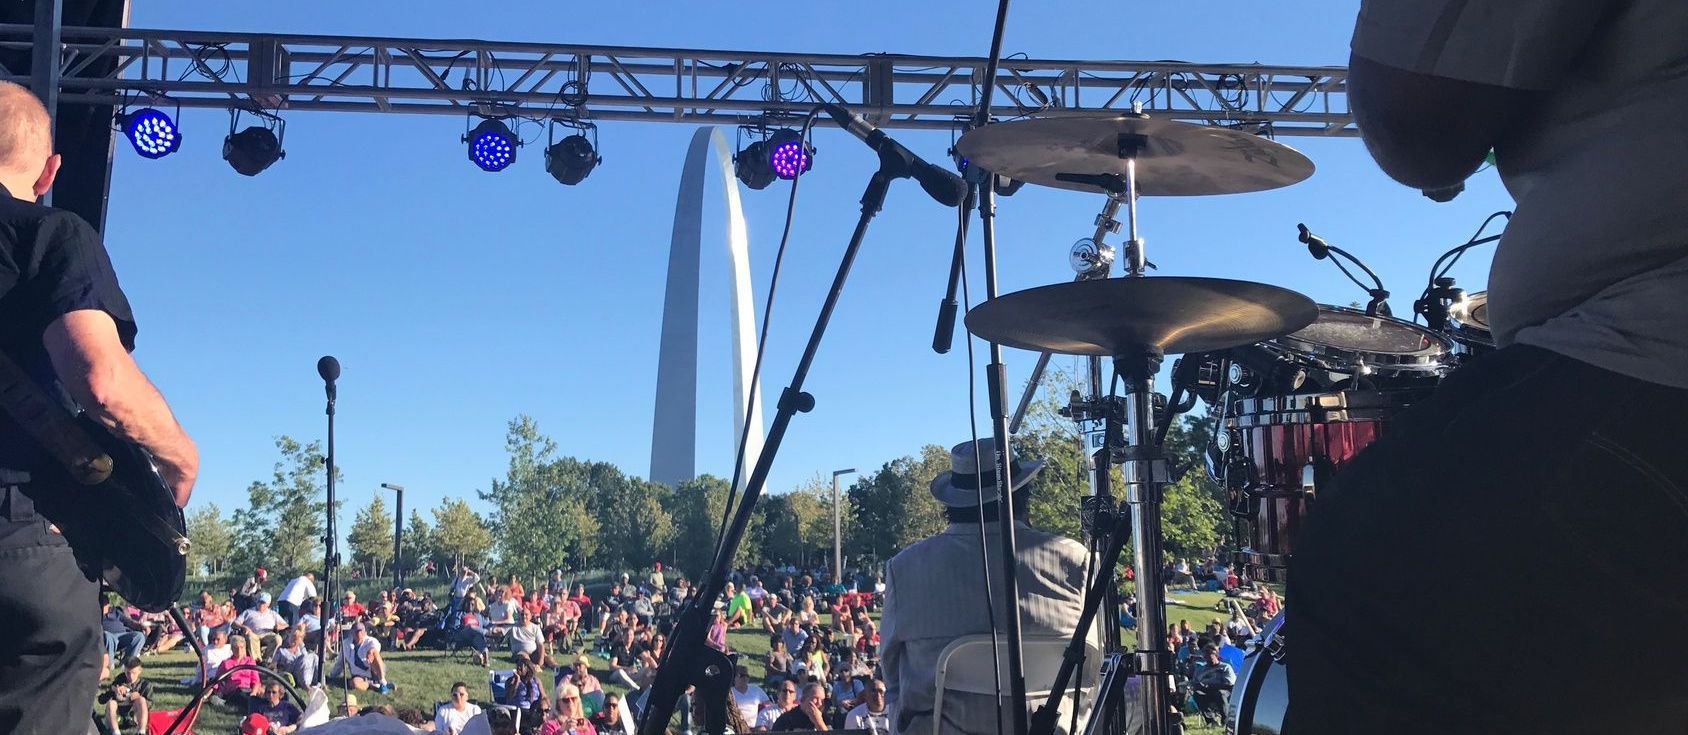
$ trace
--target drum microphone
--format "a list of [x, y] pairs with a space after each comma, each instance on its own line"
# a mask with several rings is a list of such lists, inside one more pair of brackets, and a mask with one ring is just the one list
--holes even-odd
[[334, 356], [323, 356], [318, 360], [317, 367], [319, 375], [325, 382], [325, 391], [327, 399], [331, 402], [336, 400], [336, 382], [341, 372], [340, 364]]
[[1304, 223], [1297, 223], [1299, 242], [1307, 244], [1310, 254], [1316, 259], [1323, 260], [1329, 257], [1330, 247], [1328, 243], [1318, 236], [1313, 234]]
[[943, 168], [930, 164], [890, 137], [882, 130], [864, 118], [839, 105], [827, 104], [822, 106], [829, 116], [842, 127], [861, 140], [882, 157], [902, 161], [906, 172], [919, 182], [922, 188], [937, 201], [949, 207], [958, 206], [965, 195], [966, 185], [960, 177]]

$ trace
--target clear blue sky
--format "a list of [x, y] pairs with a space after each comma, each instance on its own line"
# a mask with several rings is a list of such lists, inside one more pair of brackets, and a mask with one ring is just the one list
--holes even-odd
[[[342, 362], [337, 445], [348, 507], [362, 506], [384, 481], [407, 485], [409, 507], [434, 506], [444, 496], [469, 497], [504, 472], [504, 424], [519, 412], [532, 414], [568, 455], [613, 462], [636, 476], [647, 472], [664, 263], [680, 162], [693, 127], [672, 124], [606, 123], [600, 135], [605, 163], [579, 187], [560, 187], [544, 173], [534, 146], [503, 174], [481, 173], [464, 158], [461, 117], [288, 114], [287, 158], [256, 178], [239, 177], [219, 158], [226, 113], [187, 112], [183, 150], [159, 162], [141, 159], [124, 145], [117, 150], [107, 241], [141, 325], [137, 356], [199, 443], [204, 465], [194, 502], [240, 507], [249, 482], [270, 476], [276, 434], [316, 440], [324, 434], [317, 356], [334, 353]], [[640, 3], [287, 2], [137, 1], [130, 22], [137, 27], [824, 52], [983, 55], [988, 48], [994, 2]], [[966, 352], [934, 355], [928, 341], [949, 258], [953, 218], [909, 184], [900, 184], [872, 231], [807, 385], [819, 408], [795, 419], [768, 488], [776, 493], [839, 467], [870, 469], [929, 443], [952, 444], [967, 436]], [[1252, 279], [1294, 288], [1326, 304], [1364, 300], [1330, 265], [1313, 261], [1293, 239], [1298, 220], [1365, 258], [1394, 290], [1397, 313], [1407, 312], [1435, 255], [1466, 238], [1486, 214], [1511, 205], [1491, 171], [1452, 204], [1436, 205], [1384, 178], [1356, 140], [1286, 138], [1319, 166], [1312, 180], [1263, 194], [1142, 201], [1142, 232], [1162, 273]], [[1343, 65], [1357, 0], [1268, 3], [1217, 0], [1200, 4], [1020, 2], [1012, 9], [1004, 51], [1045, 57]], [[770, 399], [787, 383], [856, 212], [856, 198], [874, 164], [868, 152], [839, 130], [822, 129], [815, 171], [804, 181], [763, 384]], [[1066, 248], [1091, 230], [1096, 197], [1027, 188], [1000, 206], [1001, 279], [1006, 291], [1070, 279]], [[705, 259], [699, 470], [724, 475], [732, 470], [723, 258]], [[786, 194], [779, 187], [745, 194], [758, 306], [765, 292]], [[942, 157], [947, 133], [902, 133], [903, 141], [930, 158]], [[1487, 282], [1487, 249], [1455, 271], [1469, 290]], [[1009, 351], [1010, 380], [1023, 382], [1035, 357]], [[780, 21], [774, 35], [756, 17]]]

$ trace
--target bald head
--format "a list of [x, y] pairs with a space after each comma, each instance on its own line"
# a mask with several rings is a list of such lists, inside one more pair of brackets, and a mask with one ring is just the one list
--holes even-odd
[[12, 172], [37, 174], [46, 159], [52, 155], [51, 124], [47, 111], [36, 96], [28, 89], [15, 83], [0, 81], [0, 166]]

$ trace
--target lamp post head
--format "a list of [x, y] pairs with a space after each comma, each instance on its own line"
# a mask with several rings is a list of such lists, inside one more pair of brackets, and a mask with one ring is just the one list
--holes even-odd
[[391, 483], [382, 483], [380, 487], [402, 493], [406, 489], [402, 485]]

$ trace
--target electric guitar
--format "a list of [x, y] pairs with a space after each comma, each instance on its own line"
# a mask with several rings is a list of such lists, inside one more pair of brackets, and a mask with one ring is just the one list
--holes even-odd
[[27, 468], [31, 479], [20, 490], [32, 500], [37, 514], [51, 522], [68, 541], [83, 572], [91, 579], [103, 580], [130, 604], [149, 612], [163, 612], [179, 597], [185, 586], [189, 545], [182, 510], [175, 505], [173, 493], [157, 470], [151, 456], [141, 447], [118, 436], [83, 412], [70, 410], [35, 383], [10, 357], [0, 353], [0, 409], [48, 458]]

